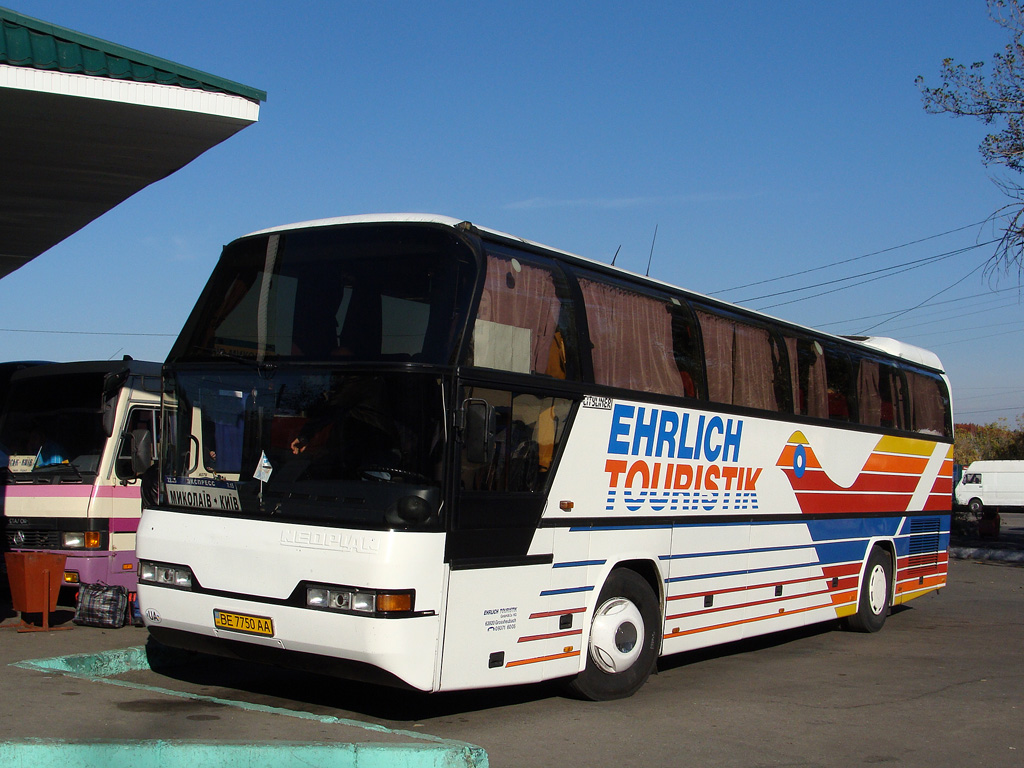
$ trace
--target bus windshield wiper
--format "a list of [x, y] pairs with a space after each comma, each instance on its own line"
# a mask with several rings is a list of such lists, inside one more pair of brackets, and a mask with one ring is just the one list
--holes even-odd
[[40, 473], [51, 473], [64, 472], [69, 470], [75, 474], [80, 481], [85, 479], [78, 467], [72, 462], [68, 461], [44, 466], [33, 469], [33, 474]]
[[260, 372], [272, 372], [276, 371], [278, 367], [276, 364], [259, 361], [255, 359], [240, 356], [218, 349], [213, 351], [214, 355], [225, 360], [228, 360], [239, 364], [253, 367]]

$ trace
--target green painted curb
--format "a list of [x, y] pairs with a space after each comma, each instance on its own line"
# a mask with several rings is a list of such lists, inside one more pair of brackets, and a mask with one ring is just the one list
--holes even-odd
[[80, 654], [16, 662], [12, 666], [46, 672], [55, 672], [86, 677], [104, 678], [135, 671], [150, 669], [147, 653], [144, 646], [137, 646], [118, 650], [89, 654]]
[[71, 742], [56, 740], [34, 739], [17, 742], [0, 742], [0, 766], [15, 768], [66, 768], [69, 764], [81, 768], [256, 768], [452, 768], [458, 766], [481, 768], [488, 765], [483, 749], [439, 744], [408, 746], [376, 744], [337, 744], [282, 742], [251, 744], [153, 740], [139, 741], [93, 741]]
[[116, 675], [150, 669], [146, 647], [138, 646], [118, 650], [14, 662], [12, 666], [35, 671], [61, 674], [107, 684], [188, 699], [211, 702], [240, 709], [346, 726], [410, 739], [412, 744], [263, 742], [252, 743], [145, 740], [133, 741], [69, 741], [42, 739], [0, 742], [0, 768], [66, 768], [70, 763], [79, 768], [219, 768], [227, 766], [242, 768], [450, 768], [488, 768], [487, 752], [481, 747], [420, 732], [396, 729], [354, 720], [179, 691], [118, 679]]

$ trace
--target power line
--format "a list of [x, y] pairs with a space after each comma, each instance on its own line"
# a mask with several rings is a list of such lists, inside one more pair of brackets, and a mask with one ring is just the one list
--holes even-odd
[[[857, 287], [919, 268], [926, 264], [917, 264], [910, 262], [911, 265], [895, 271], [886, 270], [889, 274], [883, 274], [872, 277], [866, 280], [815, 294], [794, 299], [787, 301], [761, 307], [758, 310], [770, 309], [795, 303], [827, 295], [851, 288]], [[941, 255], [944, 259], [988, 244], [990, 243], [980, 244], [981, 245], [972, 246], [953, 252]], [[933, 263], [939, 259], [939, 257], [930, 257]], [[814, 286], [810, 286], [802, 290], [806, 290]]]
[[953, 229], [906, 243], [859, 256], [849, 258], [781, 276], [757, 281], [712, 292], [708, 295], [714, 295], [784, 280], [792, 277], [796, 277], [878, 255], [914, 245], [977, 226], [985, 224], [988, 219]]
[[963, 416], [967, 416], [986, 413], [995, 413], [1012, 411], [1024, 413], [1024, 406], [1020, 406], [1016, 407], [999, 408], [975, 410], [971, 411], [959, 411], [954, 415], [958, 417]]
[[[996, 306], [991, 306], [980, 308], [970, 312], [965, 312], [957, 314], [951, 314], [939, 312], [927, 313], [915, 316], [919, 319], [934, 317], [936, 315], [941, 315], [941, 321], [947, 321], [956, 320], [981, 314], [987, 314], [999, 309], [1017, 305], [1016, 301], [1013, 302], [1000, 304]], [[887, 328], [886, 333], [901, 332], [910, 329], [917, 328], [923, 326], [930, 326], [935, 324], [936, 320], [926, 320], [926, 321], [908, 325], [898, 326], [894, 328]]]
[[[971, 341], [979, 341], [1012, 334], [1024, 332], [1024, 328], [1017, 329], [983, 336], [976, 336], [971, 338]], [[933, 349], [940, 348], [956, 344], [956, 345], [963, 344], [965, 340], [959, 339], [958, 340], [929, 345]], [[906, 338], [917, 338], [923, 335], [929, 334], [918, 334], [912, 335]]]
[[[1000, 323], [968, 327], [959, 327], [952, 330], [943, 331], [942, 330], [925, 333], [912, 334], [914, 338], [918, 338], [939, 335], [948, 335], [951, 333], [957, 333], [961, 332], [986, 329], [1012, 325], [1020, 327], [1015, 330], [1024, 330], [1024, 320], [1016, 320]], [[865, 334], [855, 334], [859, 336]]]
[[162, 337], [175, 338], [178, 334], [156, 333], [107, 332], [52, 330], [22, 329], [4, 328], [0, 328], [0, 332], [19, 333], [45, 334], [76, 335], [115, 336], [152, 337]]
[[923, 306], [936, 297], [958, 285], [980, 269], [981, 269], [984, 263], [977, 266], [951, 285], [937, 292], [914, 307], [897, 313], [885, 320], [879, 322], [861, 331], [861, 334], [866, 334], [870, 331], [895, 319]]
[[[986, 242], [943, 253], [909, 261], [857, 274], [818, 283], [740, 300], [735, 303], [742, 304], [767, 299], [845, 282], [873, 275], [890, 276], [882, 273], [899, 274], [906, 271], [938, 262], [996, 242], [996, 240]], [[825, 292], [795, 300], [800, 301], [830, 293], [835, 291]], [[864, 284], [871, 280], [844, 287], [846, 288]], [[776, 304], [771, 306], [782, 306], [782, 304]]]
[[[954, 299], [950, 299], [930, 304], [927, 306], [938, 307], [947, 304], [955, 303], [983, 297], [987, 297], [1009, 291], [1020, 291], [1020, 287], [1011, 287], [1007, 288], [988, 291]], [[870, 320], [891, 315], [893, 311], [880, 313], [835, 321], [815, 324], [815, 327], [820, 328], [851, 323], [864, 320]], [[893, 310], [898, 312], [903, 310]]]

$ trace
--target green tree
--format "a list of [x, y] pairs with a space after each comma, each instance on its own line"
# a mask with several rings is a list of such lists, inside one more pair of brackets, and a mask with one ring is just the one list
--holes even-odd
[[[994, 53], [990, 67], [981, 61], [966, 65], [949, 58], [942, 61], [942, 85], [928, 88], [920, 75], [915, 81], [923, 96], [925, 110], [930, 113], [974, 117], [993, 127], [979, 147], [985, 165], [1002, 167], [1016, 173], [1024, 172], [1024, 8], [1019, 0], [987, 0], [989, 17], [1006, 30], [1011, 39], [1002, 53]], [[1012, 201], [992, 214], [991, 219], [1004, 222], [1003, 235], [987, 268], [990, 277], [1000, 267], [1009, 273], [1016, 268], [1019, 280], [1024, 274], [1024, 187], [1012, 177], [1000, 177], [993, 180]]]
[[1018, 420], [1017, 429], [1012, 429], [1006, 419], [984, 425], [968, 424], [956, 424], [954, 447], [954, 462], [966, 466], [976, 460], [1015, 460], [1024, 459], [1024, 414]]

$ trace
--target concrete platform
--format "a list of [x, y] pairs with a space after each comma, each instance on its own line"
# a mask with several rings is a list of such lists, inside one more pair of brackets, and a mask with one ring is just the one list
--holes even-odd
[[[149, 668], [145, 647], [147, 631], [135, 627], [107, 630], [84, 627], [46, 633], [17, 633], [17, 621], [9, 618], [0, 625], [0, 766], [102, 766], [106, 768], [245, 766], [393, 767], [488, 766], [487, 753], [480, 747], [427, 734], [306, 711], [237, 700], [227, 696], [176, 690], [161, 685], [163, 678]], [[59, 610], [54, 617], [55, 626], [68, 626], [71, 611]]]

